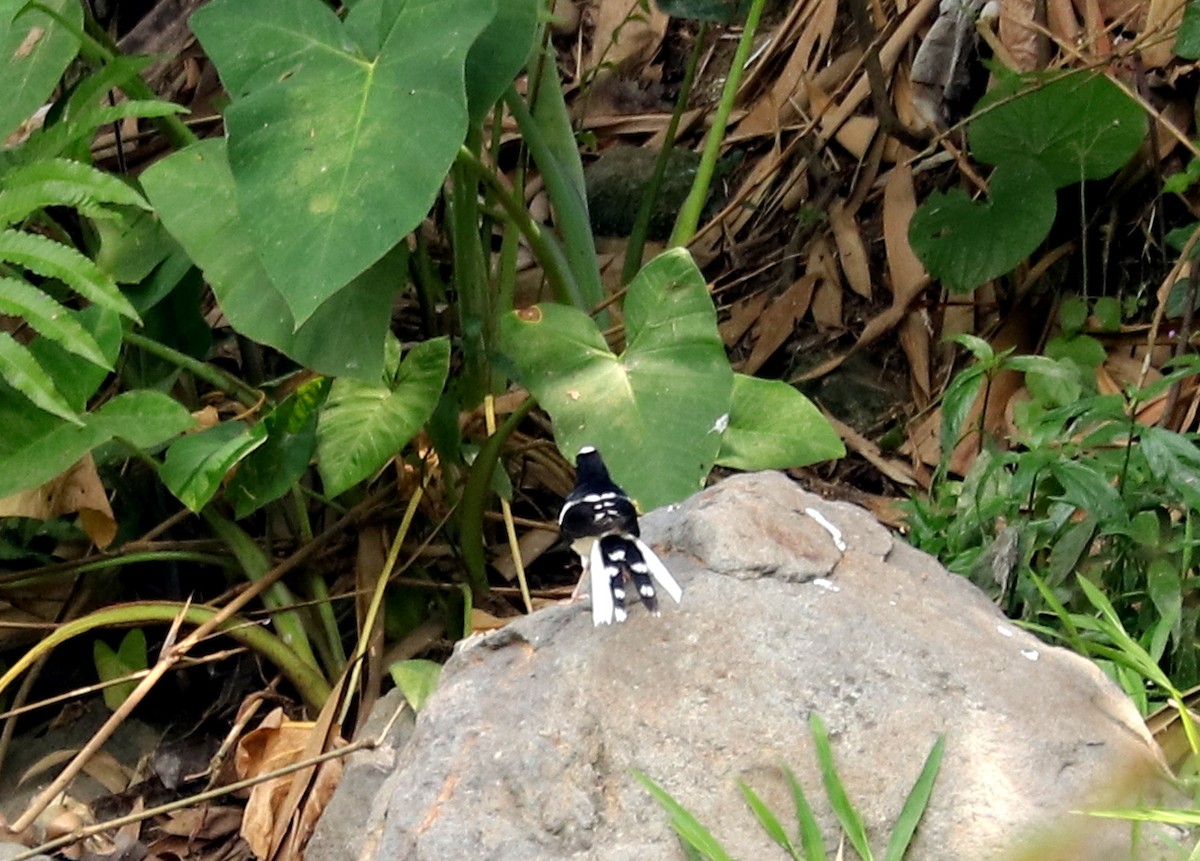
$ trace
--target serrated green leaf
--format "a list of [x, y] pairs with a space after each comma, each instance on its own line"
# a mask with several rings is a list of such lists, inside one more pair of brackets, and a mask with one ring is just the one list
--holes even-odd
[[58, 390], [49, 374], [39, 365], [26, 346], [20, 344], [6, 332], [0, 332], [0, 377], [40, 409], [82, 428], [83, 422]]
[[748, 471], [797, 467], [845, 456], [845, 448], [839, 436], [817, 407], [807, 398], [787, 383], [734, 374], [729, 424], [722, 437], [721, 446], [716, 462], [723, 466]]
[[193, 426], [195, 422], [186, 409], [167, 395], [151, 391], [126, 392], [107, 402], [97, 411], [85, 416], [85, 425], [80, 427], [44, 412], [29, 410], [23, 399], [10, 390], [0, 387], [0, 424], [6, 432], [0, 436], [0, 497], [41, 485], [62, 473], [93, 448], [119, 436], [144, 449], [159, 444]]
[[[225, 115], [229, 141], [229, 161], [237, 186], [239, 210], [261, 259], [299, 324], [304, 323], [322, 304], [391, 249], [421, 221], [440, 192], [445, 176], [463, 141], [467, 125], [464, 66], [468, 49], [495, 14], [494, 0], [411, 0], [405, 3], [363, 3], [351, 10], [345, 26], [321, 0], [215, 0], [194, 13], [189, 24], [216, 65], [233, 100]], [[365, 40], [377, 33], [378, 47], [351, 43], [355, 36]], [[366, 26], [357, 23], [360, 16], [372, 18]]]
[[159, 476], [169, 490], [192, 511], [200, 511], [216, 493], [226, 475], [240, 460], [265, 442], [266, 434], [261, 425], [249, 429], [242, 422], [225, 422], [200, 432], [183, 437], [170, 444]]
[[1080, 73], [1063, 76], [1058, 73], [1044, 73], [1022, 77], [992, 89], [976, 108], [982, 113], [970, 124], [968, 134], [972, 156], [995, 166], [1031, 158], [1040, 164], [1055, 188], [1090, 179], [1103, 179], [1122, 167], [1135, 154], [1145, 137], [1146, 121], [1145, 111], [1109, 78], [1099, 73]]
[[25, 322], [41, 335], [59, 344], [66, 350], [108, 370], [112, 370], [112, 364], [101, 350], [95, 339], [74, 317], [69, 311], [44, 292], [21, 280], [0, 276], [0, 313], [24, 318]]
[[44, 277], [57, 279], [65, 283], [76, 292], [98, 305], [140, 322], [135, 310], [121, 293], [114, 280], [92, 261], [75, 249], [41, 235], [6, 229], [0, 231], [0, 261], [7, 261]]
[[0, 193], [0, 226], [8, 226], [23, 220], [36, 211], [51, 206], [66, 206], [83, 210], [100, 204], [121, 205], [149, 209], [149, 205], [140, 193], [119, 178], [83, 163], [61, 158], [36, 162], [16, 168], [6, 174], [3, 189]]
[[447, 338], [441, 337], [417, 344], [406, 354], [392, 383], [369, 384], [347, 378], [336, 379], [322, 410], [317, 428], [318, 448], [318, 467], [326, 492], [333, 497], [375, 473], [403, 448], [430, 418], [443, 388], [449, 370], [450, 346]]
[[990, 179], [990, 198], [986, 203], [973, 201], [961, 189], [953, 188], [946, 193], [934, 192], [917, 209], [910, 223], [909, 238], [913, 249], [932, 276], [939, 279], [954, 293], [969, 292], [990, 279], [1006, 274], [1034, 251], [1046, 237], [1056, 213], [1056, 198], [1053, 184], [1048, 174], [1032, 159], [1007, 161], [997, 166]]
[[243, 461], [226, 491], [226, 496], [234, 505], [236, 519], [241, 519], [268, 503], [282, 496], [305, 474], [316, 448], [316, 432], [320, 407], [330, 387], [330, 380], [319, 378], [304, 384], [262, 419], [268, 440]]
[[267, 275], [238, 211], [234, 181], [227, 162], [224, 140], [213, 138], [162, 159], [144, 172], [140, 180], [168, 230], [202, 269], [232, 327], [249, 338], [277, 349], [304, 365], [329, 376], [349, 376], [370, 381], [380, 378], [392, 296], [403, 283], [404, 266], [389, 255], [326, 302], [299, 328], [282, 294]]
[[[4, 57], [4, 98], [0, 100], [0, 140], [5, 138], [49, 99], [63, 72], [78, 51], [78, 41], [72, 33], [40, 10], [32, 8], [25, 0], [0, 0], [0, 57]], [[45, 0], [45, 5], [78, 29], [82, 29], [82, 5], [75, 0]]]
[[624, 309], [628, 346], [619, 357], [610, 351], [594, 321], [580, 311], [556, 304], [543, 304], [501, 317], [500, 348], [516, 367], [519, 379], [551, 414], [559, 449], [571, 460], [584, 444], [599, 448], [615, 480], [647, 510], [683, 499], [699, 489], [715, 461], [731, 403], [733, 376], [716, 325], [715, 311], [704, 278], [685, 249], [673, 249], [648, 263], [629, 286]]
[[434, 692], [440, 679], [442, 665], [434, 661], [417, 659], [394, 662], [388, 668], [389, 673], [414, 712], [421, 712], [430, 695]]

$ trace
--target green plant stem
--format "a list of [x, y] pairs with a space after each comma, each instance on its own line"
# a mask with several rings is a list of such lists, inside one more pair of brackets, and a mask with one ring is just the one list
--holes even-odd
[[503, 98], [516, 121], [545, 182], [558, 224], [563, 233], [568, 265], [574, 275], [573, 283], [578, 283], [578, 295], [571, 295], [571, 303], [581, 311], [589, 312], [603, 301], [604, 297], [586, 205], [564, 169], [560, 166], [540, 128], [526, 105], [514, 87], [510, 86]]
[[685, 246], [692, 238], [696, 232], [714, 174], [729, 117], [732, 112], [743, 71], [751, 52], [754, 36], [766, 0], [753, 0], [731, 66], [713, 122], [705, 141], [705, 145], [695, 179], [682, 208], [669, 241], [670, 246]]
[[127, 332], [124, 336], [125, 342], [166, 360], [208, 382], [217, 388], [234, 396], [246, 407], [255, 407], [261, 403], [262, 397], [256, 390], [236, 377], [208, 364], [136, 332]]
[[[140, 602], [109, 607], [62, 624], [23, 654], [0, 679], [0, 693], [39, 658], [67, 640], [95, 630], [152, 623], [170, 624], [181, 615], [187, 624], [199, 626], [214, 618], [218, 611], [210, 607], [172, 602]], [[299, 658], [294, 651], [277, 636], [261, 626], [242, 617], [231, 616], [215, 629], [257, 653], [280, 669], [297, 690], [306, 703], [318, 709], [330, 693], [329, 685], [315, 668]]]
[[[451, 169], [449, 195], [449, 227], [453, 257], [453, 282], [459, 294], [459, 312], [464, 359], [460, 390], [461, 406], [470, 407], [479, 403], [491, 388], [489, 354], [494, 337], [495, 323], [491, 306], [491, 290], [480, 232], [479, 198], [471, 170], [457, 159]], [[475, 155], [481, 148], [480, 132], [472, 126], [463, 149]]]
[[0, 587], [20, 587], [46, 582], [47, 578], [54, 578], [123, 567], [127, 565], [143, 563], [186, 562], [232, 568], [237, 564], [227, 556], [190, 551], [146, 551], [144, 552], [85, 559], [16, 572], [0, 573]]
[[684, 76], [655, 166], [651, 180], [644, 193], [638, 214], [627, 242], [621, 278], [623, 286], [631, 281], [642, 266], [646, 236], [675, 142], [679, 124], [688, 102], [708, 31], [708, 22], [702, 22], [686, 66]]
[[[291, 608], [298, 602], [284, 583], [276, 581], [262, 593], [263, 604], [271, 611], [272, 621], [284, 643], [291, 647], [299, 658], [315, 668], [319, 666], [312, 649], [302, 617], [298, 611]], [[251, 537], [233, 522], [214, 510], [212, 506], [208, 506], [200, 512], [215, 534], [224, 541], [241, 565], [242, 570], [251, 582], [258, 582], [271, 568], [270, 559]]]
[[557, 301], [578, 307], [584, 300], [584, 293], [576, 280], [562, 248], [553, 235], [543, 230], [530, 216], [523, 203], [507, 189], [501, 181], [476, 154], [464, 147], [459, 152], [458, 161], [468, 166], [479, 180], [484, 182], [513, 223], [525, 238], [541, 265]]
[[473, 591], [480, 595], [488, 591], [483, 535], [483, 516], [487, 501], [491, 496], [492, 476], [507, 438], [536, 404], [535, 398], [530, 397], [520, 405], [496, 431], [483, 444], [473, 464], [465, 486], [459, 511], [460, 525], [461, 553]]

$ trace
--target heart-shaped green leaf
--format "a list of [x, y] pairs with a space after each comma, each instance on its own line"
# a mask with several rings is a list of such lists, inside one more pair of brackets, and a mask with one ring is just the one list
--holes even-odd
[[396, 273], [387, 267], [388, 257], [333, 295], [299, 328], [284, 297], [268, 276], [238, 213], [234, 181], [227, 162], [224, 139], [207, 140], [162, 159], [142, 174], [142, 184], [166, 227], [205, 274], [224, 313], [237, 331], [256, 341], [276, 348], [304, 365], [331, 376], [349, 375], [374, 381], [382, 373], [384, 345], [393, 294], [401, 282]]
[[267, 270], [301, 325], [331, 296], [397, 244], [423, 218], [441, 188], [448, 169], [464, 139], [467, 123], [464, 66], [468, 49], [495, 14], [495, 0], [366, 0], [353, 6], [344, 25], [322, 0], [215, 0], [192, 15], [191, 27], [216, 65], [233, 101], [226, 113], [230, 159], [243, 221]]
[[1035, 76], [1007, 77], [980, 102], [981, 115], [969, 125], [969, 139], [972, 155], [985, 163], [1000, 165], [1010, 161], [1029, 158], [1036, 160], [1048, 174], [1055, 189], [1084, 180], [1105, 178], [1123, 166], [1139, 148], [1145, 136], [1146, 121], [1144, 110], [1108, 77], [1094, 72], [1049, 77], [1045, 73]]
[[[139, 628], [133, 628], [123, 638], [117, 651], [100, 639], [93, 642], [93, 658], [100, 681], [107, 682], [146, 669], [148, 665], [145, 633]], [[104, 687], [103, 695], [106, 706], [115, 712], [136, 688], [137, 680], [129, 680]]]
[[326, 493], [334, 497], [379, 470], [408, 443], [429, 419], [437, 403], [449, 371], [450, 347], [448, 339], [443, 337], [416, 344], [400, 363], [398, 344], [388, 348], [392, 355], [388, 365], [391, 382], [370, 384], [347, 378], [336, 379], [321, 411], [318, 426], [318, 466]]
[[180, 438], [169, 446], [160, 476], [166, 487], [192, 511], [200, 511], [216, 493], [229, 470], [256, 448], [266, 441], [266, 431], [262, 424], [249, 429], [241, 422], [232, 421], [220, 424], [201, 432]]
[[730, 409], [733, 376], [716, 325], [715, 311], [704, 278], [685, 249], [672, 249], [647, 264], [630, 285], [624, 307], [628, 348], [618, 357], [609, 348], [593, 320], [581, 312], [558, 304], [543, 304], [504, 316], [500, 328], [501, 350], [516, 366], [518, 377], [552, 416], [558, 448], [572, 461], [580, 446], [593, 445], [601, 452], [613, 476], [646, 510], [681, 500], [699, 489], [715, 461]]
[[1055, 187], [1049, 175], [1032, 159], [1005, 161], [997, 167], [990, 178], [990, 201], [974, 202], [960, 189], [954, 188], [945, 193], [934, 192], [915, 212], [910, 224], [909, 237], [913, 249], [932, 276], [939, 279], [953, 292], [968, 292], [988, 280], [1007, 273], [1034, 251], [1047, 235], [1056, 213]]
[[838, 434], [811, 401], [787, 383], [734, 374], [729, 425], [723, 436], [717, 464], [746, 471], [797, 467], [845, 456], [845, 448]]

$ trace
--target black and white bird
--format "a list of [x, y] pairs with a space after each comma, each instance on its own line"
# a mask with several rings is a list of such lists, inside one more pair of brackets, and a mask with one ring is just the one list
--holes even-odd
[[590, 575], [593, 624], [598, 625], [624, 621], [627, 615], [625, 604], [627, 579], [632, 582], [640, 599], [650, 612], [659, 615], [655, 582], [678, 604], [683, 591], [661, 560], [640, 538], [637, 514], [632, 501], [611, 478], [599, 452], [593, 446], [585, 446], [578, 452], [576, 483], [566, 499], [559, 516], [560, 530], [572, 543], [572, 548], [581, 558], [585, 577]]

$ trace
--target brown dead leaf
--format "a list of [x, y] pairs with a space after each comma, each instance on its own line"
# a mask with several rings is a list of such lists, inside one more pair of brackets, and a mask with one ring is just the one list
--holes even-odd
[[998, 33], [1000, 40], [1018, 71], [1030, 71], [1040, 68], [1043, 64], [1041, 58], [1045, 52], [1046, 37], [1041, 33], [1037, 23], [1036, 0], [1005, 0], [1001, 7]]
[[792, 336], [796, 325], [803, 318], [812, 302], [816, 286], [821, 277], [815, 273], [806, 273], [789, 286], [779, 297], [769, 304], [754, 326], [755, 342], [752, 352], [739, 369], [741, 373], [752, 375]]
[[1140, 34], [1146, 38], [1140, 56], [1145, 66], [1157, 69], [1165, 68], [1174, 58], [1174, 39], [1167, 37], [1177, 30], [1182, 17], [1185, 4], [1177, 0], [1149, 0], [1144, 31]]
[[841, 267], [852, 290], [862, 297], [870, 299], [873, 292], [867, 254], [854, 214], [846, 208], [846, 201], [840, 197], [835, 197], [829, 206], [828, 215], [838, 250]]
[[115, 537], [117, 528], [113, 512], [91, 455], [87, 454], [66, 471], [40, 487], [27, 490], [0, 500], [0, 516], [17, 516], [45, 520], [69, 514], [79, 513], [81, 526], [96, 545], [101, 548], [107, 547]]
[[[292, 721], [284, 718], [282, 710], [277, 708], [267, 715], [258, 727], [245, 735], [238, 743], [235, 758], [236, 771], [240, 779], [258, 777], [296, 763], [311, 756], [309, 752], [315, 736], [322, 736], [314, 747], [324, 747], [324, 735], [316, 723]], [[270, 858], [274, 847], [287, 831], [294, 809], [288, 803], [295, 779], [303, 772], [270, 778], [252, 787], [239, 832], [260, 859]], [[335, 759], [316, 765], [318, 774], [300, 812], [300, 818], [295, 829], [305, 841], [315, 823], [315, 818], [324, 807], [341, 774], [341, 763]]]
[[642, 10], [640, 0], [601, 0], [593, 6], [593, 43], [585, 65], [594, 68], [601, 64], [610, 65], [625, 73], [647, 63], [658, 49], [670, 18], [651, 3], [649, 16]]
[[227, 805], [212, 805], [202, 804], [172, 812], [165, 821], [158, 823], [157, 830], [168, 835], [207, 840], [220, 838], [237, 832], [243, 816], [242, 810], [238, 807]]
[[770, 296], [764, 292], [744, 297], [730, 307], [730, 316], [719, 324], [718, 329], [723, 342], [728, 347], [733, 347], [745, 334], [755, 322], [769, 301]]
[[[527, 531], [519, 538], [518, 545], [523, 565], [527, 567], [558, 541], [558, 533], [550, 530], [534, 528]], [[516, 578], [516, 566], [509, 545], [506, 543], [498, 556], [493, 562], [493, 566], [500, 575], [510, 582]]]

